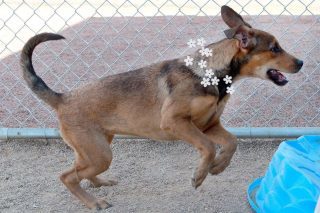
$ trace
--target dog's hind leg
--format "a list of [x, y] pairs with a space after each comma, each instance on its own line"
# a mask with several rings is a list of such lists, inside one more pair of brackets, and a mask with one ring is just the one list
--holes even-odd
[[98, 199], [91, 195], [81, 188], [79, 184], [82, 179], [95, 179], [97, 175], [107, 170], [112, 160], [112, 152], [109, 145], [106, 141], [104, 135], [96, 131], [84, 130], [72, 130], [70, 129], [68, 130], [61, 128], [61, 132], [64, 139], [73, 149], [75, 152], [75, 163], [73, 168], [63, 173], [60, 177], [61, 180], [70, 191], [85, 204], [88, 208], [95, 209], [103, 209], [107, 208], [111, 206], [109, 203], [102, 199]]
[[235, 153], [237, 146], [237, 141], [236, 137], [223, 128], [223, 127], [219, 122], [218, 124], [210, 128], [204, 132], [211, 140], [213, 143], [221, 145], [221, 148], [218, 154], [215, 158], [210, 167], [209, 172], [213, 175], [218, 174], [225, 170], [225, 168], [229, 165], [233, 155]]
[[[89, 179], [92, 184], [92, 186], [96, 188], [97, 187], [106, 186], [110, 186], [117, 185], [118, 182], [114, 180], [104, 180], [96, 176], [94, 177], [93, 177]], [[105, 134], [105, 137], [108, 143], [111, 144], [114, 137], [114, 135]]]

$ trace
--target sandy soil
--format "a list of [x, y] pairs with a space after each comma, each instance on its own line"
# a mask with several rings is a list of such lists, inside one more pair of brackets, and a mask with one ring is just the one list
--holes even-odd
[[[158, 142], [147, 140], [115, 140], [113, 147], [114, 158], [111, 168], [106, 173], [102, 174], [103, 177], [118, 180], [119, 184], [115, 186], [96, 189], [91, 188], [88, 182], [83, 181], [82, 186], [97, 197], [105, 197], [114, 206], [102, 212], [251, 212], [247, 202], [246, 195], [247, 186], [256, 178], [263, 175], [273, 154], [278, 146], [280, 140], [239, 140], [239, 146], [231, 164], [222, 174], [215, 176], [208, 176], [201, 187], [195, 190], [191, 187], [190, 179], [199, 157], [196, 151], [189, 144], [181, 143]], [[89, 212], [63, 185], [58, 178], [60, 173], [71, 166], [73, 161], [73, 153], [61, 140], [21, 140], [19, 141], [0, 141], [0, 212]]]

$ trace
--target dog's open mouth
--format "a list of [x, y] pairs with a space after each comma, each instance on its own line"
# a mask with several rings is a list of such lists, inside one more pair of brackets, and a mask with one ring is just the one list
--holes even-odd
[[276, 84], [280, 86], [283, 86], [288, 83], [288, 81], [286, 77], [278, 70], [274, 69], [269, 69], [267, 72], [268, 77]]

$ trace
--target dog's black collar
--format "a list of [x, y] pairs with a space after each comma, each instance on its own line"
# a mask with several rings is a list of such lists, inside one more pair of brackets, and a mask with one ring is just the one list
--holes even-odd
[[227, 94], [227, 87], [229, 87], [233, 84], [226, 84], [223, 80], [224, 76], [227, 75], [232, 77], [232, 81], [240, 74], [240, 70], [243, 65], [248, 62], [247, 58], [240, 60], [234, 57], [231, 62], [229, 67], [225, 70], [221, 71], [225, 74], [224, 75], [223, 77], [219, 77], [219, 81], [220, 80], [218, 85], [219, 95], [219, 103]]

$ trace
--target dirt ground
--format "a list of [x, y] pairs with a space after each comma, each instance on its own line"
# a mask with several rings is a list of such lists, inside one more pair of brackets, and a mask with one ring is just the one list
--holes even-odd
[[[114, 141], [113, 146], [114, 158], [110, 169], [101, 177], [118, 180], [119, 184], [115, 186], [95, 189], [91, 188], [88, 181], [83, 181], [82, 186], [88, 191], [98, 197], [104, 197], [114, 206], [102, 212], [251, 212], [246, 197], [247, 186], [256, 178], [263, 175], [273, 154], [279, 145], [280, 140], [276, 139], [263, 140], [259, 139], [240, 139], [237, 151], [234, 156], [231, 164], [223, 173], [216, 176], [209, 175], [202, 185], [196, 191], [191, 185], [191, 176], [199, 158], [198, 154], [190, 145], [180, 142], [176, 143], [134, 139], [128, 140], [119, 139]], [[73, 152], [60, 140], [18, 140], [16, 141], [0, 141], [0, 212], [89, 212], [63, 185], [59, 179], [59, 174], [73, 164]]]

